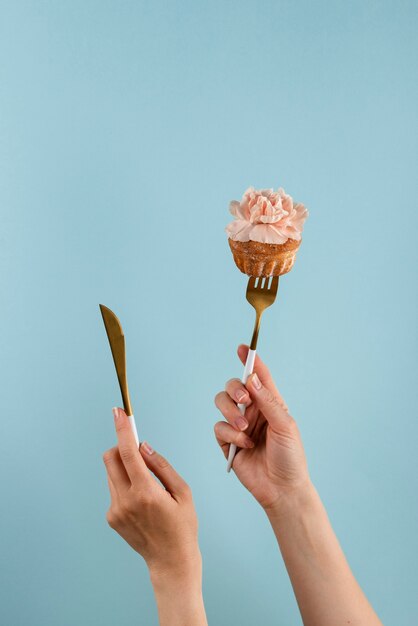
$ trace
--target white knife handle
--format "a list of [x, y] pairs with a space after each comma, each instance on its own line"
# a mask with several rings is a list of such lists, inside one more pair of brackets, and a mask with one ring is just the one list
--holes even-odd
[[137, 447], [139, 448], [139, 439], [136, 426], [134, 415], [129, 415], [128, 418], [134, 435]]
[[[242, 381], [243, 384], [246, 384], [248, 378], [253, 372], [256, 353], [256, 350], [252, 350], [250, 349], [248, 353], [243, 374]], [[227, 472], [230, 472], [235, 454], [236, 454], [237, 446], [234, 444], [230, 444], [227, 466]], [[238, 407], [242, 415], [244, 415], [246, 408], [244, 404], [238, 404]]]

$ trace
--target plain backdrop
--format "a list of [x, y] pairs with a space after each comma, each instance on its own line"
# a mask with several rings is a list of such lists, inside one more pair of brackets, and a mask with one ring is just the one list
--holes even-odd
[[301, 621], [283, 563], [263, 511], [226, 468], [212, 432], [218, 417], [212, 398], [229, 377], [242, 375], [235, 348], [250, 339], [254, 313], [244, 299], [246, 280], [233, 263], [224, 231], [230, 199], [239, 199], [247, 186], [284, 188], [311, 210], [296, 265], [281, 281], [278, 299], [264, 319], [258, 346], [301, 428], [312, 476], [356, 576], [385, 624], [411, 626], [417, 615], [417, 310], [417, 81], [417, 4], [412, 1], [116, 1], [0, 1], [0, 106], [1, 480], [1, 622], [6, 626], [154, 626], [158, 621], [145, 563], [105, 523], [109, 498], [101, 453], [115, 441], [111, 409], [122, 402], [98, 305], [101, 301], [118, 313], [125, 330], [130, 387], [140, 435], [165, 455], [191, 484], [200, 521], [200, 542], [204, 560], [204, 590], [209, 622], [215, 626], [298, 625]]

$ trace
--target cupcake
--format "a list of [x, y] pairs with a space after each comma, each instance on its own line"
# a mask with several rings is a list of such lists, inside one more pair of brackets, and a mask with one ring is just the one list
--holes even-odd
[[293, 266], [298, 248], [301, 242], [301, 234], [304, 222], [308, 216], [308, 212], [304, 205], [299, 203], [294, 203], [292, 197], [285, 193], [284, 189], [280, 188], [276, 191], [269, 189], [257, 190], [250, 186], [244, 194], [241, 201], [230, 201], [230, 212], [235, 218], [226, 228], [229, 244], [237, 267], [244, 273], [250, 276], [263, 277], [283, 275], [290, 271]]

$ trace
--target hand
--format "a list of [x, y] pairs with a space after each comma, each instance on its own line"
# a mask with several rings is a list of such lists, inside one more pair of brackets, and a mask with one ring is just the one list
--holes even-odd
[[[305, 455], [297, 426], [275, 385], [267, 368], [257, 356], [253, 373], [245, 386], [237, 379], [230, 380], [226, 385], [226, 390], [217, 394], [214, 402], [227, 420], [215, 424], [215, 433], [219, 444], [227, 458], [230, 443], [235, 443], [240, 449], [235, 456], [233, 467], [239, 479], [265, 509], [275, 534], [293, 586], [304, 624], [320, 624], [324, 626], [347, 623], [372, 626], [382, 625], [352, 574], [317, 493], [309, 478]], [[249, 347], [241, 345], [238, 349], [239, 358], [245, 363]], [[244, 422], [236, 403], [246, 404], [246, 409]]]
[[[239, 448], [233, 462], [233, 469], [241, 482], [267, 511], [279, 506], [283, 495], [297, 490], [310, 484], [305, 455], [298, 428], [279, 392], [276, 387], [268, 369], [257, 355], [254, 369], [245, 386], [237, 378], [227, 382], [225, 390], [216, 395], [215, 404], [227, 421], [219, 421], [214, 427], [216, 438], [227, 458], [230, 443], [236, 444]], [[249, 347], [241, 344], [238, 349], [238, 356], [244, 365]], [[242, 416], [237, 406], [238, 402], [246, 405], [245, 417]]]
[[[120, 408], [114, 409], [115, 425], [119, 445], [104, 452], [103, 459], [106, 467], [111, 498], [111, 503], [107, 515], [108, 524], [135, 550], [143, 556], [150, 570], [151, 578], [159, 579], [166, 575], [177, 578], [185, 575], [199, 579], [201, 561], [197, 538], [198, 524], [190, 489], [186, 483], [162, 456], [154, 451], [145, 441], [138, 450], [129, 421], [124, 411]], [[164, 487], [153, 478], [149, 470], [160, 480]]]

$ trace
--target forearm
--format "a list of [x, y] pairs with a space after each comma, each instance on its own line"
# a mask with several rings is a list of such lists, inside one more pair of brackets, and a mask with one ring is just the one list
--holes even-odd
[[202, 592], [202, 571], [200, 555], [193, 567], [188, 566], [174, 572], [152, 571], [150, 573], [158, 610], [160, 626], [207, 626], [207, 623]]
[[321, 501], [314, 487], [310, 485], [297, 493], [284, 496], [277, 510], [267, 511], [289, 574], [305, 626], [336, 626], [350, 623], [356, 626], [376, 626], [381, 624], [354, 577], [331, 526]]

